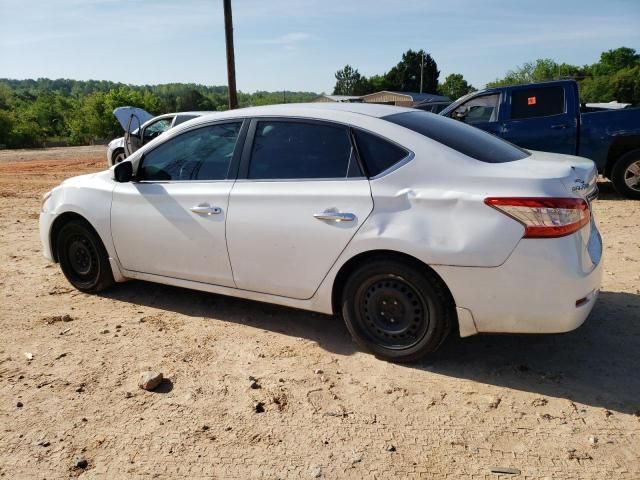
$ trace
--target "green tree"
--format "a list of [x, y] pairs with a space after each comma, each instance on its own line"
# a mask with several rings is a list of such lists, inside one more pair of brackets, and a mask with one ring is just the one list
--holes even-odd
[[423, 87], [422, 91], [426, 93], [437, 93], [439, 73], [437, 64], [430, 54], [426, 53], [422, 50], [417, 51], [409, 50], [403, 54], [401, 61], [395, 66], [385, 75], [387, 85], [386, 89], [399, 91], [414, 92], [420, 91], [420, 86], [421, 68], [423, 71]]
[[636, 67], [640, 62], [640, 56], [635, 49], [624, 47], [620, 47], [620, 48], [609, 50], [601, 54], [599, 63], [593, 65], [593, 75], [613, 75], [621, 70]]
[[367, 79], [359, 73], [357, 69], [355, 69], [349, 65], [347, 65], [335, 73], [336, 83], [333, 92], [334, 95], [363, 95], [370, 92], [370, 85]]
[[451, 74], [446, 77], [444, 82], [439, 86], [439, 93], [452, 99], [453, 100], [457, 99], [467, 94], [476, 90], [476, 89], [465, 80], [462, 74]]

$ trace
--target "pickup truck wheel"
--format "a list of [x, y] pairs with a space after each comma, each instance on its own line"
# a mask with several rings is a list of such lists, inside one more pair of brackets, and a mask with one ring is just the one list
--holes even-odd
[[86, 222], [79, 220], [72, 220], [61, 227], [58, 233], [56, 243], [57, 257], [64, 275], [73, 286], [79, 290], [88, 293], [98, 292], [111, 286], [114, 282], [113, 276], [105, 247], [99, 237]]
[[614, 186], [619, 193], [627, 198], [636, 199], [640, 199], [640, 150], [636, 150], [628, 153], [620, 158], [614, 165], [611, 174], [611, 179]]
[[380, 259], [371, 261], [354, 271], [347, 281], [343, 290], [342, 311], [345, 322], [352, 337], [357, 344], [384, 359], [403, 362], [415, 361], [427, 354], [435, 351], [445, 339], [450, 330], [453, 316], [453, 302], [443, 282], [433, 274], [407, 262]]

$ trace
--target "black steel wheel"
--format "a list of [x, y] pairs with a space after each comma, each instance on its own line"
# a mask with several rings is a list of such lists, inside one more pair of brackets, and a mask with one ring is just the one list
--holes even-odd
[[436, 350], [445, 339], [451, 328], [455, 312], [452, 298], [443, 282], [430, 270], [413, 262], [380, 258], [375, 258], [355, 270], [348, 279], [343, 290], [342, 311], [345, 322], [355, 342], [383, 358], [396, 361], [414, 361]]
[[62, 226], [57, 233], [56, 244], [57, 257], [64, 275], [73, 286], [79, 290], [86, 292], [96, 292], [109, 287], [114, 283], [113, 277], [106, 250], [100, 239], [93, 229], [86, 222], [79, 220], [73, 220]]

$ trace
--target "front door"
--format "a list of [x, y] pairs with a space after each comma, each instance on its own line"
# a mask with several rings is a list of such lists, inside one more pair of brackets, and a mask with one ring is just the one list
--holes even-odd
[[230, 195], [227, 238], [234, 279], [238, 288], [299, 299], [310, 298], [341, 253], [372, 210], [373, 206], [369, 182], [362, 174], [353, 149], [348, 127], [318, 121], [263, 119], [252, 122], [249, 135], [254, 141], [246, 146], [239, 177]]
[[228, 200], [235, 176], [233, 167], [240, 154], [236, 147], [243, 122], [234, 122], [210, 125], [190, 130], [159, 145], [151, 151], [145, 153], [137, 170], [135, 182], [118, 184], [114, 190], [111, 215], [112, 235], [119, 261], [126, 270], [227, 286], [234, 286], [225, 235], [225, 223], [228, 213]]

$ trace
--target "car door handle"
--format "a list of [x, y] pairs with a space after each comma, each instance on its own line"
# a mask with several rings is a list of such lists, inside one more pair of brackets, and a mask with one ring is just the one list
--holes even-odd
[[317, 219], [326, 221], [343, 222], [350, 222], [355, 220], [356, 216], [352, 213], [346, 213], [330, 211], [324, 211], [326, 212], [316, 213], [312, 216]]
[[551, 125], [550, 129], [565, 129], [569, 126], [565, 124], [557, 124], [555, 125]]
[[190, 208], [190, 211], [199, 215], [207, 215], [207, 216], [220, 214], [222, 211], [222, 209], [218, 207], [213, 207], [208, 204], [200, 204]]

